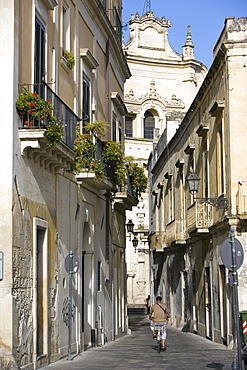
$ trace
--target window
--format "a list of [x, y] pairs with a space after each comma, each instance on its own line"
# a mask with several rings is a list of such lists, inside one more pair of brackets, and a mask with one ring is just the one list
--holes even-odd
[[173, 221], [174, 219], [174, 202], [173, 185], [173, 176], [169, 176], [168, 183], [169, 201], [169, 222]]
[[116, 141], [117, 140], [116, 136], [117, 122], [117, 117], [115, 113], [113, 111], [112, 118], [112, 141]]
[[223, 144], [222, 125], [217, 133], [217, 179], [218, 195], [220, 195], [224, 193], [224, 167], [223, 162], [224, 158], [223, 151]]
[[[84, 74], [83, 79], [83, 103], [82, 101], [83, 112], [82, 116], [83, 120], [83, 126], [86, 122], [90, 122], [90, 83]], [[85, 132], [85, 129], [83, 128], [83, 132]]]
[[[44, 82], [45, 78], [45, 28], [36, 16], [35, 23], [35, 41], [34, 62], [34, 83], [37, 84]], [[35, 92], [42, 95], [42, 91], [39, 91], [38, 86], [34, 89], [36, 90]]]
[[206, 142], [203, 148], [203, 186], [204, 196], [207, 197], [209, 196], [208, 179], [208, 158], [207, 147]]
[[118, 11], [116, 7], [114, 7], [114, 12], [115, 14], [114, 19], [115, 17], [114, 27], [118, 38], [121, 43], [122, 39], [122, 28], [121, 21]]
[[132, 137], [133, 135], [133, 118], [131, 117], [126, 116], [125, 119], [125, 133], [126, 137]]
[[153, 115], [150, 111], [147, 111], [144, 116], [144, 138], [149, 139], [153, 139], [153, 133], [155, 126], [155, 119]]
[[33, 292], [34, 306], [34, 314], [36, 318], [34, 326], [34, 330], [35, 334], [34, 342], [36, 346], [37, 355], [40, 356], [48, 353], [48, 274], [48, 225], [47, 221], [37, 218], [33, 218], [33, 270], [34, 288]]
[[63, 6], [62, 21], [62, 46], [63, 50], [70, 50], [70, 27], [69, 29], [70, 21], [70, 16], [69, 7], [66, 2], [63, 2]]
[[101, 291], [101, 263], [102, 262], [98, 261], [98, 265], [97, 280], [97, 290], [100, 291]]
[[122, 142], [122, 125], [119, 121], [118, 135], [118, 138], [119, 142]]

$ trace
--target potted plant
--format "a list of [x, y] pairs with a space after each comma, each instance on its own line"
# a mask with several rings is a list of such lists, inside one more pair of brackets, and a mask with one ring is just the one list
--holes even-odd
[[112, 191], [115, 192], [117, 191], [117, 187], [121, 187], [125, 183], [126, 175], [126, 168], [124, 162], [124, 153], [122, 148], [121, 143], [116, 142], [112, 141], [106, 141], [108, 142], [104, 142], [102, 156], [105, 165], [109, 172], [109, 176], [111, 179], [113, 183], [113, 187]]
[[132, 157], [126, 157], [125, 160], [126, 161], [127, 173], [130, 177], [131, 184], [133, 195], [136, 199], [140, 196], [141, 192], [145, 191], [147, 187], [147, 178], [144, 171], [143, 167], [138, 166], [138, 164], [134, 162], [134, 158]]
[[100, 121], [96, 121], [92, 122], [86, 122], [86, 124], [84, 126], [85, 130], [92, 133], [94, 135], [100, 139], [105, 136], [106, 129], [107, 123]]
[[24, 127], [44, 126], [45, 118], [49, 124], [49, 121], [53, 121], [55, 117], [51, 114], [54, 109], [49, 99], [45, 101], [39, 94], [33, 93], [29, 93], [26, 86], [23, 86], [15, 105], [18, 113], [22, 119]]
[[80, 123], [78, 123], [76, 127], [76, 137], [74, 145], [74, 149], [76, 153], [76, 169], [77, 173], [81, 172], [81, 171], [86, 169], [95, 173], [97, 179], [99, 180], [107, 177], [104, 173], [104, 168], [103, 163], [96, 159], [96, 146], [94, 142], [94, 137], [90, 134], [80, 134]]
[[63, 56], [66, 61], [68, 68], [71, 69], [74, 67], [75, 63], [75, 58], [72, 53], [67, 50], [64, 50], [63, 52]]
[[58, 123], [57, 119], [52, 113], [54, 109], [50, 101], [51, 100], [44, 100], [39, 94], [33, 93], [29, 93], [26, 86], [23, 86], [15, 105], [18, 113], [22, 120], [24, 128], [46, 128], [46, 132], [45, 135], [49, 142], [47, 145], [49, 147], [55, 147], [59, 143], [62, 138], [63, 134], [63, 130], [62, 126]]
[[46, 129], [45, 135], [48, 140], [48, 142], [47, 147], [52, 148], [56, 147], [62, 139], [63, 135], [63, 130], [62, 126], [58, 123], [56, 118], [54, 117], [50, 119], [49, 118], [48, 124], [47, 131]]

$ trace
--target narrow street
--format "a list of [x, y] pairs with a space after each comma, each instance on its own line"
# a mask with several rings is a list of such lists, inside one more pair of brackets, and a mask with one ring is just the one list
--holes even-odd
[[236, 351], [226, 349], [226, 347], [191, 333], [186, 333], [172, 327], [168, 326], [167, 349], [165, 352], [158, 353], [156, 347], [156, 341], [152, 339], [152, 335], [149, 326], [149, 321], [147, 317], [142, 315], [130, 315], [129, 320], [129, 326], [131, 330], [131, 334], [123, 337], [113, 342], [108, 343], [104, 346], [90, 349], [77, 356], [71, 362], [66, 359], [42, 368], [49, 370], [57, 370], [100, 369], [140, 369], [157, 368], [169, 370], [177, 369], [184, 370], [192, 369], [196, 370], [209, 369], [221, 369], [226, 370], [232, 368], [232, 362], [236, 360]]

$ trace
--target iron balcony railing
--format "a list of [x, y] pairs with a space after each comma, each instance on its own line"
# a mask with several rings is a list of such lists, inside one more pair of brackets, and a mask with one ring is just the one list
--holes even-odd
[[122, 10], [115, 7], [109, 9], [105, 0], [101, 0], [98, 5], [101, 11], [104, 11], [108, 18], [116, 34], [117, 38], [121, 45], [122, 41], [122, 25], [120, 15], [121, 11]]
[[[133, 190], [132, 191], [131, 177], [128, 175], [127, 174], [125, 184], [122, 186], [118, 186], [117, 188], [117, 192], [121, 193], [128, 193], [134, 197]], [[99, 139], [96, 136], [95, 139], [95, 156], [97, 161], [103, 162], [102, 154], [103, 150], [103, 142]], [[112, 181], [113, 181], [114, 175], [114, 170], [113, 166], [104, 166], [104, 174]], [[92, 163], [94, 160], [93, 156], [91, 159]], [[90, 163], [90, 158], [89, 161]]]
[[[28, 93], [38, 94], [44, 101], [44, 106], [48, 100], [53, 107], [52, 115], [56, 117], [58, 123], [62, 126], [63, 130], [63, 134], [62, 141], [71, 148], [73, 149], [75, 139], [76, 131], [76, 125], [81, 119], [69, 108], [49, 86], [45, 83], [41, 83], [39, 84], [25, 84], [19, 85], [19, 92], [22, 92], [24, 85], [27, 89]], [[32, 119], [31, 115], [27, 114], [26, 116], [21, 116], [21, 120], [22, 124], [20, 128], [25, 128], [29, 127], [36, 128], [47, 128], [48, 123], [47, 123], [46, 117], [40, 116], [39, 115], [31, 127], [30, 123]]]
[[127, 174], [125, 185], [121, 186], [118, 186], [117, 189], [118, 192], [127, 193], [134, 197], [135, 198], [132, 188], [131, 179], [132, 178], [128, 175]]

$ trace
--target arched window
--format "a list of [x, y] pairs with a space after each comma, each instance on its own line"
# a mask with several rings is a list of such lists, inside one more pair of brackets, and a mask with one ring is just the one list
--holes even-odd
[[155, 126], [155, 119], [153, 115], [150, 111], [146, 111], [144, 117], [144, 138], [149, 139], [153, 139], [153, 134]]

